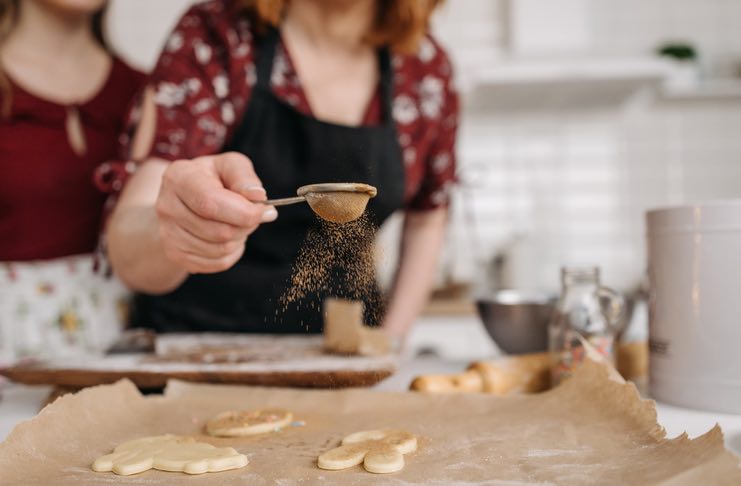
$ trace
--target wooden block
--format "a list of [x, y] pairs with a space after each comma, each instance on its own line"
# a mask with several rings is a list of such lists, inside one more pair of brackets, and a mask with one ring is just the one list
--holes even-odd
[[324, 344], [327, 351], [340, 354], [374, 356], [387, 354], [391, 351], [390, 341], [387, 335], [380, 329], [366, 327], [363, 323], [363, 303], [359, 301], [353, 301], [331, 298], [324, 302]]

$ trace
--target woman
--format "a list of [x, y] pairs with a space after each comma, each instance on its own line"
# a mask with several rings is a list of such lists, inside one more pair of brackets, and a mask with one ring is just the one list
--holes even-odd
[[[457, 121], [457, 99], [452, 87], [450, 67], [443, 50], [426, 33], [428, 20], [437, 0], [293, 0], [289, 1], [235, 0], [209, 2], [191, 8], [173, 31], [152, 76], [132, 150], [133, 158], [143, 161], [122, 194], [107, 231], [109, 257], [119, 277], [141, 293], [135, 304], [135, 324], [152, 326], [162, 331], [199, 330], [292, 332], [321, 330], [320, 306], [329, 291], [318, 291], [313, 304], [286, 318], [279, 303], [300, 246], [316, 220], [307, 206], [281, 207], [280, 214], [256, 200], [294, 195], [296, 188], [307, 183], [342, 181], [365, 182], [377, 186], [380, 193], [369, 205], [372, 222], [377, 226], [396, 209], [406, 209], [400, 265], [386, 315], [380, 323], [390, 335], [402, 338], [414, 320], [429, 292], [442, 242], [446, 215], [447, 193], [454, 177], [454, 143]], [[339, 274], [328, 287], [344, 285]]]
[[116, 333], [117, 303], [124, 290], [112, 280], [104, 281], [93, 274], [93, 254], [98, 237], [105, 196], [93, 183], [93, 170], [104, 161], [117, 157], [118, 138], [129, 103], [144, 77], [125, 65], [106, 49], [101, 35], [101, 21], [105, 0], [0, 0], [0, 185], [0, 352], [4, 361], [26, 356], [72, 353], [84, 348], [103, 346]]

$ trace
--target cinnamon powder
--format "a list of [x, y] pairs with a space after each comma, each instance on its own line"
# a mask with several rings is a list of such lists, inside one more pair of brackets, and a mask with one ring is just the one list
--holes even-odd
[[[379, 298], [376, 287], [374, 252], [375, 227], [368, 218], [366, 213], [357, 219], [346, 223], [334, 223], [318, 218], [319, 224], [310, 229], [295, 261], [289, 286], [280, 299], [280, 307], [284, 312], [294, 305], [297, 310], [309, 308], [315, 310], [316, 303], [310, 296], [320, 292], [332, 297], [364, 301], [368, 304]], [[375, 321], [379, 316], [365, 316]], [[366, 305], [370, 310], [379, 306]]]

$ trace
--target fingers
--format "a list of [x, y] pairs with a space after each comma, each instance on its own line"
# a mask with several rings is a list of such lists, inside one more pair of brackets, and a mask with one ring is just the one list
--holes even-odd
[[[171, 200], [159, 199], [157, 207], [157, 214], [162, 222], [171, 223], [175, 226], [180, 228], [186, 232], [206, 242], [217, 243], [223, 243], [235, 240], [243, 240], [250, 233], [249, 228], [246, 228], [204, 218], [195, 213], [182, 201], [176, 197]], [[167, 236], [178, 236], [182, 233], [175, 233]]]
[[226, 271], [239, 261], [244, 251], [244, 246], [238, 252], [218, 258], [207, 258], [197, 255], [179, 252], [177, 255], [178, 260], [177, 262], [191, 274], [207, 273], [216, 273]]
[[245, 229], [219, 222], [206, 220], [191, 212], [181, 201], [177, 200], [167, 204], [158, 204], [158, 215], [160, 219], [160, 239], [166, 257], [171, 261], [191, 273], [212, 273], [226, 270], [239, 260], [244, 250], [244, 245], [249, 232]]
[[[224, 187], [241, 195], [249, 201], [266, 201], [267, 195], [259, 178], [254, 171], [254, 168], [250, 160], [242, 154], [234, 152], [229, 152], [217, 156], [214, 160], [214, 164]], [[275, 221], [279, 215], [275, 207], [262, 205], [261, 223], [263, 223]]]
[[275, 221], [278, 217], [278, 212], [275, 207], [266, 205], [264, 205], [264, 209], [261, 217], [261, 223], [267, 223]]
[[[185, 202], [175, 195], [174, 197], [160, 197], [157, 204], [157, 212], [161, 220], [171, 219], [177, 221], [178, 225], [197, 237], [206, 241], [218, 243], [245, 237], [252, 232], [252, 227], [235, 225], [202, 217], [187, 206]], [[277, 211], [271, 206], [264, 205], [260, 223], [273, 222], [278, 216]]]
[[191, 161], [176, 161], [168, 168], [163, 177], [162, 191], [169, 190], [188, 207], [191, 212], [205, 219], [248, 228], [257, 226], [261, 221], [264, 208], [252, 203], [242, 196], [224, 187], [214, 167], [209, 166], [209, 160], [204, 158]]
[[214, 165], [220, 177], [222, 183], [225, 188], [238, 193], [251, 201], [259, 201], [267, 199], [266, 193], [259, 178], [254, 171], [253, 164], [247, 157], [239, 153], [233, 152], [228, 152], [214, 157]]
[[240, 154], [229, 153], [173, 162], [164, 173], [156, 206], [159, 223], [159, 234], [162, 248], [167, 258], [191, 273], [208, 273], [226, 270], [239, 260], [243, 252], [246, 239], [262, 223], [273, 221], [279, 216], [275, 208], [256, 201], [266, 200], [266, 195], [249, 159]]
[[242, 252], [248, 235], [244, 235], [242, 238], [228, 239], [221, 242], [212, 242], [204, 240], [194, 235], [181, 227], [175, 225], [171, 225], [163, 228], [163, 231], [171, 233], [167, 236], [178, 242], [178, 248], [183, 252], [203, 257], [207, 259], [218, 259]]
[[241, 257], [244, 251], [244, 239], [240, 242], [231, 241], [222, 243], [212, 243], [201, 240], [174, 225], [167, 225], [160, 228], [160, 236], [163, 243], [163, 249], [166, 257], [173, 262], [190, 273], [213, 273], [225, 271], [233, 266]]

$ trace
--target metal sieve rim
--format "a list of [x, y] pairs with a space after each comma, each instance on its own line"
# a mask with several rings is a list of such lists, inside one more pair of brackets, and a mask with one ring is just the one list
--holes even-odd
[[377, 191], [376, 187], [367, 184], [359, 183], [321, 183], [319, 184], [312, 184], [299, 187], [297, 191], [297, 196], [305, 196], [310, 193], [340, 192], [359, 193], [366, 193], [371, 199], [377, 195]]

